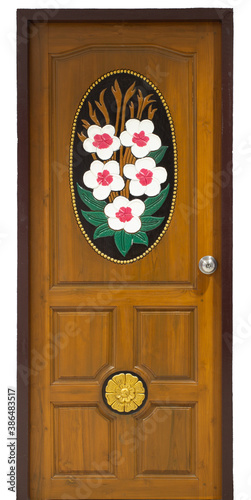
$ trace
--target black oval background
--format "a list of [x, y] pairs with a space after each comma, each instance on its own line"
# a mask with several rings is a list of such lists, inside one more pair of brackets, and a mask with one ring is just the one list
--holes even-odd
[[[142, 255], [149, 248], [153, 245], [164, 229], [171, 210], [172, 202], [174, 194], [174, 177], [175, 167], [173, 138], [169, 118], [159, 95], [153, 87], [155, 85], [147, 82], [142, 75], [128, 73], [129, 70], [116, 70], [117, 72], [104, 77], [100, 82], [96, 83], [82, 103], [82, 107], [78, 113], [76, 124], [73, 130], [75, 130], [73, 147], [72, 164], [73, 182], [77, 212], [83, 228], [97, 249], [108, 256], [119, 261], [128, 261], [136, 258]], [[163, 146], [169, 146], [164, 157], [158, 165], [165, 167], [168, 173], [167, 181], [161, 185], [162, 191], [170, 182], [170, 189], [167, 198], [162, 206], [153, 216], [164, 217], [162, 224], [157, 228], [147, 233], [149, 240], [149, 245], [133, 244], [131, 248], [125, 257], [117, 250], [113, 236], [93, 240], [93, 235], [96, 228], [82, 217], [81, 209], [89, 210], [79, 197], [77, 190], [77, 183], [86, 189], [88, 189], [83, 183], [83, 176], [86, 171], [90, 169], [90, 165], [93, 160], [92, 155], [84, 150], [83, 145], [77, 134], [82, 132], [87, 135], [82, 123], [82, 119], [86, 120], [93, 124], [90, 120], [89, 113], [88, 101], [90, 101], [97, 114], [101, 128], [106, 124], [104, 116], [94, 103], [99, 100], [100, 92], [105, 88], [107, 88], [104, 96], [104, 100], [110, 116], [110, 123], [115, 126], [116, 116], [116, 102], [111, 89], [117, 79], [123, 95], [134, 81], [136, 92], [129, 102], [133, 101], [136, 110], [137, 108], [137, 92], [140, 88], [144, 98], [147, 94], [152, 94], [152, 99], [156, 99], [152, 106], [158, 108], [152, 120], [154, 124], [154, 133], [160, 137]], [[125, 122], [130, 118], [130, 112], [127, 104]], [[143, 112], [141, 120], [148, 118], [147, 113], [148, 107]], [[144, 200], [148, 197], [145, 195], [138, 198]], [[133, 199], [136, 197], [129, 195], [129, 199]]]
[[[109, 409], [111, 411], [116, 413], [120, 415], [127, 415], [138, 412], [144, 407], [147, 401], [148, 397], [148, 390], [147, 385], [143, 378], [138, 374], [132, 371], [125, 371], [122, 370], [114, 372], [107, 377], [103, 384], [102, 389], [102, 394], [103, 400], [105, 404]], [[145, 398], [140, 406], [136, 409], [129, 412], [119, 412], [119, 411], [112, 408], [108, 403], [105, 396], [105, 389], [109, 380], [113, 378], [115, 375], [122, 374], [120, 373], [126, 374], [128, 373], [137, 377], [142, 383], [145, 390]]]

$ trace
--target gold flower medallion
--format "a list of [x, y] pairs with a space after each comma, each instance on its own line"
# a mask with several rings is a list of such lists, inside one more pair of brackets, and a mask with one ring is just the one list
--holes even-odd
[[136, 410], [141, 406], [144, 401], [146, 396], [145, 389], [141, 380], [137, 376], [130, 373], [120, 373], [113, 376], [107, 383], [105, 390], [105, 397], [108, 405], [114, 410], [123, 413], [128, 413]]

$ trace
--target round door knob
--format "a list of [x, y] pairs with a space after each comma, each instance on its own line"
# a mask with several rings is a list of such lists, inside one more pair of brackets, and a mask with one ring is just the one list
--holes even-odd
[[199, 268], [202, 273], [207, 274], [211, 274], [215, 272], [217, 268], [217, 262], [215, 258], [211, 256], [205, 256], [201, 258], [199, 262]]

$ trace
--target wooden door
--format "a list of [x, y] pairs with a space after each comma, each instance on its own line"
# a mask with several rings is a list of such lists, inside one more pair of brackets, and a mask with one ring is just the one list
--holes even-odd
[[[30, 45], [30, 381], [30, 498], [36, 500], [60, 499], [220, 499], [222, 494], [221, 443], [221, 191], [219, 179], [221, 162], [221, 24], [213, 22], [114, 22], [98, 23], [94, 22], [67, 23], [34, 23]], [[205, 275], [198, 270], [198, 262], [204, 255], [213, 255], [220, 265], [213, 275]], [[96, 196], [94, 191], [105, 177], [113, 174], [125, 183]], [[162, 200], [157, 196], [169, 186], [168, 203], [144, 216], [143, 210]], [[134, 197], [133, 181], [138, 202], [135, 214], [129, 204], [113, 208], [118, 195], [133, 201]], [[128, 120], [145, 120], [145, 127], [131, 131]], [[149, 168], [139, 163], [142, 144], [146, 147]], [[119, 99], [124, 112], [117, 124], [109, 116], [115, 116]], [[94, 232], [108, 221], [107, 234], [103, 239]], [[100, 166], [92, 185], [90, 161]], [[156, 191], [145, 191], [156, 172]], [[119, 170], [108, 170], [108, 161], [118, 162]], [[125, 209], [116, 227], [114, 221], [121, 208]], [[101, 223], [93, 224], [93, 213], [99, 213]], [[139, 108], [146, 98], [147, 105], [140, 115]], [[160, 224], [152, 232], [147, 223]], [[126, 231], [132, 216], [137, 222]], [[105, 156], [108, 146], [114, 148], [110, 156]], [[91, 126], [98, 127], [94, 135], [87, 129]], [[161, 147], [162, 159], [157, 159], [156, 153]], [[121, 139], [119, 148], [115, 135]], [[138, 175], [145, 176], [140, 184]]]

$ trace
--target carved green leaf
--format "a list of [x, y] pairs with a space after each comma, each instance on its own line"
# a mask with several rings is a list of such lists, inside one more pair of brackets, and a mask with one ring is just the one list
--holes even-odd
[[145, 200], [145, 204], [146, 208], [144, 212], [144, 216], [149, 215], [151, 215], [157, 212], [157, 211], [162, 205], [166, 199], [168, 195], [170, 187], [170, 184], [168, 184], [167, 187], [156, 196], [154, 197], [150, 197]]
[[99, 226], [104, 223], [107, 222], [107, 218], [104, 213], [105, 212], [94, 212], [80, 210], [84, 218], [90, 223], [96, 226]]
[[143, 244], [147, 246], [148, 246], [148, 237], [146, 233], [141, 231], [137, 232], [138, 233], [133, 234], [133, 243], [139, 244]]
[[147, 155], [155, 160], [156, 164], [160, 163], [160, 162], [163, 158], [168, 148], [168, 146], [161, 146], [157, 151], [153, 151], [151, 152]]
[[95, 239], [105, 237], [112, 236], [115, 234], [115, 230], [114, 232], [108, 225], [107, 222], [106, 222], [97, 227], [94, 233], [93, 238]]
[[94, 198], [93, 194], [89, 191], [83, 188], [77, 183], [77, 190], [81, 200], [84, 202], [87, 207], [94, 211], [103, 211], [106, 204], [104, 201], [101, 201]]
[[127, 254], [130, 249], [133, 242], [133, 235], [127, 233], [123, 230], [120, 231], [116, 231], [114, 237], [115, 243], [120, 253], [124, 256]]
[[147, 231], [145, 232], [152, 230], [156, 228], [163, 222], [164, 218], [164, 217], [143, 216], [141, 216], [141, 217], [142, 224], [141, 229], [142, 232]]

